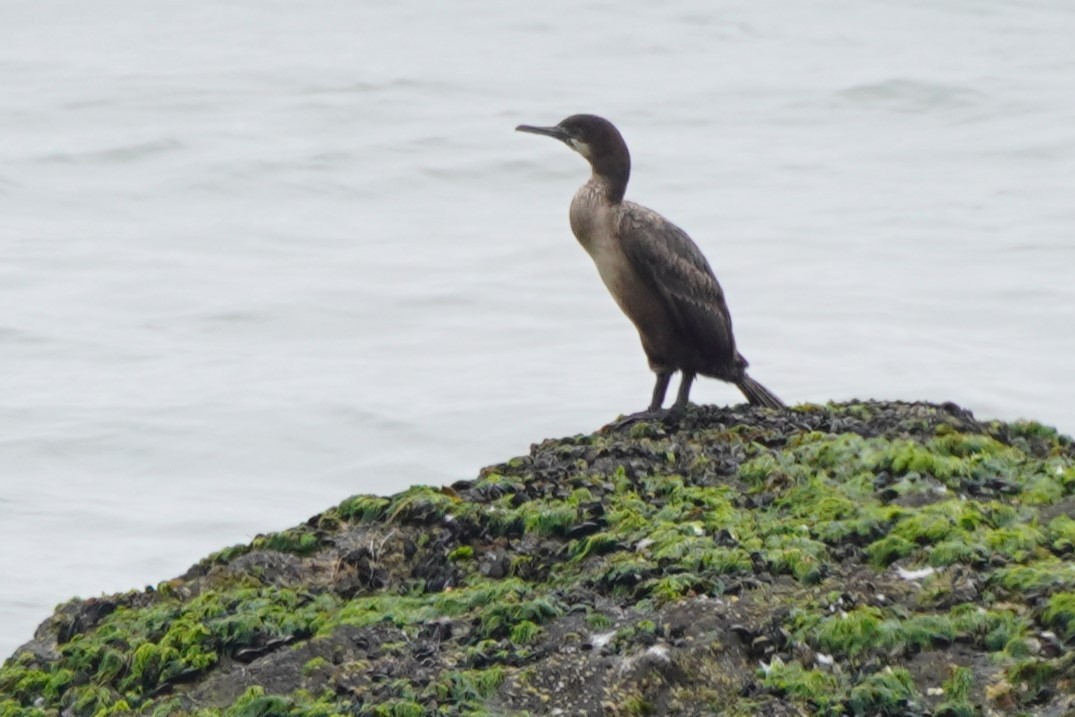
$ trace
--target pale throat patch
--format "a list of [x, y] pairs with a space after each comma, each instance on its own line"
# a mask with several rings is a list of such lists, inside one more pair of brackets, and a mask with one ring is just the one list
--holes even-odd
[[587, 159], [591, 158], [590, 146], [586, 143], [573, 138], [568, 138], [567, 142], [571, 148], [578, 152]]

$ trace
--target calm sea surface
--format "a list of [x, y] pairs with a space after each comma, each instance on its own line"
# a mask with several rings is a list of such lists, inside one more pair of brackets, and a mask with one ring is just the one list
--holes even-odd
[[[211, 550], [292, 525], [356, 492], [392, 493], [414, 483], [447, 484], [528, 449], [532, 440], [587, 431], [646, 404], [652, 383], [633, 330], [609, 298], [567, 227], [567, 202], [588, 173], [582, 159], [552, 140], [512, 132], [517, 123], [551, 124], [574, 112], [601, 113], [619, 124], [635, 157], [629, 197], [658, 209], [689, 231], [707, 253], [725, 287], [751, 373], [790, 403], [868, 397], [958, 401], [984, 417], [1032, 417], [1075, 432], [1075, 5], [1069, 0], [922, 0], [462, 3], [72, 0], [4, 0], [0, 10], [0, 656], [8, 655], [64, 599], [140, 587], [173, 577]], [[692, 396], [699, 402], [738, 402], [734, 388], [703, 380]]]

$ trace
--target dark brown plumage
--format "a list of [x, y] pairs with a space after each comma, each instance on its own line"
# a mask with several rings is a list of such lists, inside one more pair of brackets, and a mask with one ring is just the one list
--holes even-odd
[[687, 406], [692, 380], [699, 374], [731, 382], [741, 390], [751, 404], [781, 409], [783, 402], [745, 373], [748, 363], [736, 349], [731, 320], [720, 284], [700, 249], [683, 230], [649, 208], [623, 200], [630, 173], [630, 154], [620, 133], [609, 121], [594, 115], [572, 115], [553, 127], [518, 126], [516, 130], [556, 137], [587, 159], [593, 169], [591, 178], [578, 190], [571, 204], [570, 219], [573, 233], [592, 257], [603, 280], [618, 305], [636, 326], [650, 366], [657, 375], [649, 412], [660, 412], [672, 373], [682, 371], [682, 380], [672, 412], [679, 415]]

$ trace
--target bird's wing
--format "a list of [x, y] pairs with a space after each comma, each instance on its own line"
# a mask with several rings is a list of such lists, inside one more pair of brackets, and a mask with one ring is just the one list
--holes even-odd
[[700, 353], [720, 364], [730, 364], [736, 356], [730, 316], [721, 287], [700, 249], [684, 231], [657, 213], [636, 204], [625, 202], [618, 222], [623, 251], [637, 272], [665, 301], [680, 328], [698, 348]]

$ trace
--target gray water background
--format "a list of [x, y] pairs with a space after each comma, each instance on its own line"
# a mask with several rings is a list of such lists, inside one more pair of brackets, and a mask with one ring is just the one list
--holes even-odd
[[[652, 384], [633, 330], [608, 297], [567, 226], [567, 203], [588, 172], [582, 160], [554, 141], [512, 132], [517, 123], [552, 124], [571, 112], [597, 112], [617, 121], [633, 152], [635, 174], [627, 195], [666, 214], [693, 235], [721, 276], [752, 373], [790, 403], [863, 398], [955, 400], [984, 417], [1031, 417], [1075, 431], [1075, 196], [1075, 4], [1068, 0], [908, 0], [537, 3], [182, 0], [3, 0], [0, 17], [0, 656], [9, 654], [61, 600], [140, 587], [173, 577], [212, 550], [299, 522], [351, 494], [449, 483], [519, 453], [544, 437], [585, 432], [645, 404]], [[705, 379], [692, 394], [697, 402], [738, 402], [736, 390]]]

